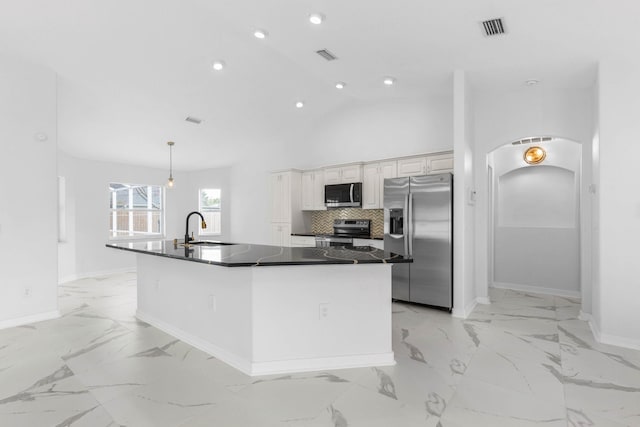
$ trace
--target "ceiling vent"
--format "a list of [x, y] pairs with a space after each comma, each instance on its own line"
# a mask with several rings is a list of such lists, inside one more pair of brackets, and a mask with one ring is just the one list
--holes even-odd
[[484, 31], [484, 35], [488, 37], [502, 34], [506, 33], [502, 19], [503, 18], [497, 18], [495, 19], [487, 20], [482, 22], [483, 29]]
[[316, 51], [316, 53], [328, 61], [332, 61], [337, 59], [337, 57], [332, 53], [326, 49], [324, 49]]
[[551, 137], [533, 137], [531, 138], [527, 138], [512, 142], [512, 145], [533, 144], [532, 143], [548, 142], [553, 140]]
[[185, 119], [185, 121], [196, 124], [201, 124], [202, 121], [203, 120], [195, 117], [189, 116]]

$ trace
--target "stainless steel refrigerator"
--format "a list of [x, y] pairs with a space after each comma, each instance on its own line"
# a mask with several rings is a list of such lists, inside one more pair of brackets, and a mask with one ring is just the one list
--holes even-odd
[[414, 263], [393, 264], [392, 299], [414, 302], [451, 309], [453, 305], [453, 223], [453, 175], [446, 174], [384, 179], [384, 249], [388, 251], [411, 256]]

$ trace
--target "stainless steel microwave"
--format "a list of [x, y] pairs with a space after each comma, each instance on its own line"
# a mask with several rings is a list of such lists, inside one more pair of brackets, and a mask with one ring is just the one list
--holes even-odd
[[347, 184], [325, 185], [325, 206], [329, 208], [350, 207], [360, 207], [362, 204], [362, 183], [351, 183]]

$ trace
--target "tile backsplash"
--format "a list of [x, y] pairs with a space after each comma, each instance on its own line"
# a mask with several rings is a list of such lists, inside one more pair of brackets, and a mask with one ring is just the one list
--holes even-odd
[[366, 209], [366, 210], [355, 208], [342, 208], [340, 209], [331, 209], [324, 211], [313, 211], [311, 215], [312, 222], [311, 227], [311, 233], [318, 234], [328, 234], [333, 233], [333, 219], [371, 219], [371, 234], [375, 237], [381, 237], [384, 233], [384, 213], [383, 209]]

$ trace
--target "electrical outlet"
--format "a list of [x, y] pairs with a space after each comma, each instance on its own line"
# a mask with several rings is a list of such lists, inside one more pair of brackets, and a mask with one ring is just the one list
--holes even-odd
[[24, 290], [24, 297], [27, 298], [31, 297], [32, 293], [32, 289], [29, 287], [25, 287]]
[[320, 303], [319, 306], [319, 318], [320, 320], [328, 318], [329, 312], [329, 303]]
[[216, 297], [213, 295], [209, 295], [208, 300], [208, 309], [214, 312], [216, 312], [217, 308], [217, 304]]
[[154, 288], [156, 292], [159, 292], [160, 286], [160, 282], [159, 280], [155, 280]]

